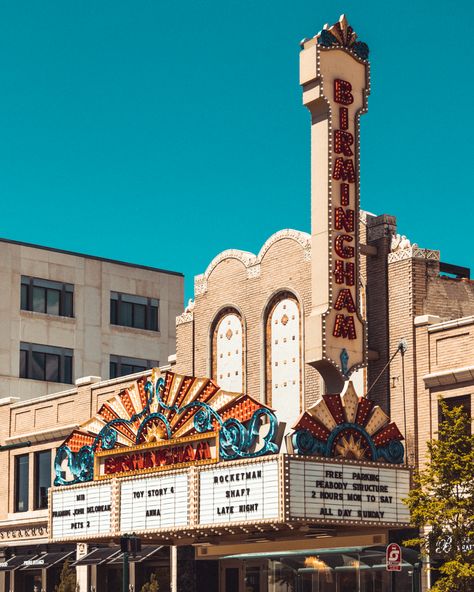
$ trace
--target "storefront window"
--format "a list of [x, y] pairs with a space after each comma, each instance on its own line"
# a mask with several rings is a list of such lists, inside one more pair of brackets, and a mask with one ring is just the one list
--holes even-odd
[[251, 567], [247, 564], [256, 558], [251, 554], [244, 556], [244, 566], [243, 587], [237, 584], [239, 577], [239, 566], [235, 559], [229, 559], [229, 567], [225, 566], [225, 578], [222, 582], [220, 592], [375, 592], [411, 592], [418, 589], [416, 581], [419, 575], [413, 564], [419, 560], [416, 552], [404, 549], [403, 553], [410, 557], [409, 561], [404, 558], [401, 571], [391, 573], [386, 570], [385, 559], [385, 547], [356, 547], [340, 549], [324, 549], [305, 552], [297, 551], [278, 554], [269, 554], [265, 561], [260, 558], [260, 566]]

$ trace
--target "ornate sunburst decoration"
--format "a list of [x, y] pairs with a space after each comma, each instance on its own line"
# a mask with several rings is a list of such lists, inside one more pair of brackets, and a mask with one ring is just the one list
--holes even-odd
[[302, 414], [293, 428], [294, 432], [291, 439], [294, 452], [303, 455], [318, 455], [328, 457], [338, 457], [357, 460], [382, 461], [398, 464], [404, 461], [403, 437], [395, 423], [390, 423], [389, 417], [372, 401], [364, 397], [358, 398], [351, 381], [344, 395], [325, 395], [312, 407]]
[[[55, 485], [62, 485], [93, 480], [94, 454], [99, 451], [133, 446], [146, 443], [180, 438], [206, 432], [218, 432], [220, 459], [227, 460], [256, 457], [278, 452], [279, 448], [275, 441], [278, 427], [278, 422], [272, 410], [248, 395], [224, 391], [210, 379], [185, 376], [168, 371], [162, 378], [154, 369], [151, 377], [140, 378], [102, 405], [97, 414], [72, 433], [57, 451], [55, 462]], [[265, 436], [259, 440], [259, 429], [263, 420], [268, 421], [268, 429]]]
[[[340, 18], [338, 22], [331, 26], [325, 24], [323, 28], [315, 37], [318, 44], [324, 47], [342, 47], [350, 49], [353, 52], [362, 60], [367, 60], [369, 55], [369, 48], [367, 44], [357, 40], [357, 36], [353, 29], [348, 23], [344, 13]], [[307, 39], [302, 42], [305, 43]]]

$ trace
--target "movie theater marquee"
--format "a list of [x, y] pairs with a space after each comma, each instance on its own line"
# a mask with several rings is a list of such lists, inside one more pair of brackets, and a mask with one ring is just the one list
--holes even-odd
[[192, 467], [138, 476], [97, 481], [86, 485], [52, 488], [50, 495], [50, 537], [52, 541], [104, 539], [133, 532], [137, 534], [156, 533], [158, 538], [171, 538], [185, 531], [187, 536], [201, 535], [211, 528], [214, 533], [221, 527], [224, 532], [231, 526], [244, 529], [259, 525], [259, 529], [300, 522], [359, 524], [393, 527], [409, 524], [409, 514], [401, 499], [409, 494], [409, 469], [386, 464], [363, 463], [280, 454], [261, 459], [221, 463], [211, 466]]

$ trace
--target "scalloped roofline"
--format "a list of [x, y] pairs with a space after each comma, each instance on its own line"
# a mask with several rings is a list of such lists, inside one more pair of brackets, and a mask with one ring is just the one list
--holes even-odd
[[241, 262], [247, 271], [247, 278], [260, 277], [260, 265], [267, 252], [276, 242], [286, 239], [293, 240], [302, 247], [304, 259], [308, 261], [311, 259], [311, 235], [305, 232], [292, 229], [282, 229], [269, 237], [265, 242], [257, 255], [251, 252], [235, 249], [230, 249], [223, 251], [213, 258], [203, 274], [195, 276], [194, 285], [194, 294], [195, 296], [206, 292], [208, 279], [216, 267], [222, 262], [227, 259], [235, 259]]
[[226, 259], [238, 259], [247, 268], [251, 267], [260, 263], [265, 255], [273, 244], [283, 239], [289, 239], [299, 243], [304, 250], [311, 250], [311, 235], [305, 232], [291, 229], [282, 229], [269, 237], [265, 242], [257, 255], [251, 252], [237, 249], [228, 249], [220, 253], [215, 257], [211, 261], [203, 274], [197, 275], [195, 279], [202, 278], [208, 279], [210, 275], [217, 265]]

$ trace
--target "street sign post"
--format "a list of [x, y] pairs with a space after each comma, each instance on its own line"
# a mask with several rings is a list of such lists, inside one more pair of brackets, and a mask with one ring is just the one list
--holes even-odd
[[401, 547], [396, 543], [390, 543], [386, 549], [386, 570], [390, 572], [401, 571], [402, 567], [402, 554]]

